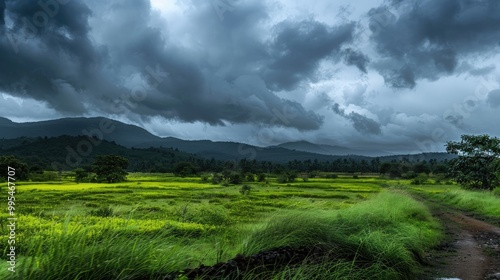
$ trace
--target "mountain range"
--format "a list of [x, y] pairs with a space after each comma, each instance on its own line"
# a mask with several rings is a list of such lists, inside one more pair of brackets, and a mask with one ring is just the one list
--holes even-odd
[[[235, 142], [219, 142], [207, 140], [187, 140], [171, 137], [159, 137], [140, 127], [101, 117], [85, 118], [65, 118], [53, 120], [35, 122], [17, 123], [5, 118], [0, 118], [0, 138], [7, 139], [14, 139], [24, 137], [33, 138], [42, 137], [57, 137], [65, 135], [72, 136], [86, 136], [105, 140], [129, 148], [141, 148], [158, 147], [171, 148], [196, 155], [204, 158], [222, 160], [238, 160], [242, 159], [277, 162], [285, 163], [292, 160], [308, 160], [329, 161], [344, 157], [370, 160], [375, 156], [380, 156], [385, 160], [397, 159], [404, 157], [415, 157], [415, 155], [390, 155], [386, 152], [380, 151], [358, 150], [345, 147], [316, 144], [304, 141], [283, 143], [279, 145], [267, 147], [261, 147]], [[417, 156], [420, 160], [436, 159], [440, 160], [450, 158], [450, 155], [443, 153], [425, 153]]]

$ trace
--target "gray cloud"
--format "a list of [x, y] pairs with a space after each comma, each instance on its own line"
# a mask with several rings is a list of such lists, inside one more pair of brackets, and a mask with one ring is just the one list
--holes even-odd
[[[187, 12], [197, 23], [186, 30], [204, 47], [199, 48], [191, 42], [187, 47], [171, 36], [168, 29], [163, 29], [153, 22], [159, 17], [153, 12], [149, 0], [137, 1], [71, 1], [65, 5], [60, 4], [52, 16], [34, 1], [6, 1], [6, 14], [13, 23], [11, 28], [1, 28], [0, 55], [0, 90], [19, 97], [29, 97], [45, 102], [51, 107], [65, 115], [80, 115], [88, 113], [90, 109], [101, 114], [122, 115], [137, 114], [145, 121], [156, 116], [188, 122], [200, 121], [214, 125], [224, 125], [228, 123], [255, 123], [296, 128], [300, 130], [319, 129], [324, 119], [315, 113], [304, 109], [301, 104], [278, 97], [264, 85], [255, 68], [262, 65], [271, 65], [279, 87], [287, 87], [287, 74], [300, 78], [292, 79], [290, 86], [311, 75], [320, 59], [325, 57], [349, 38], [352, 26], [330, 28], [315, 22], [281, 23], [273, 47], [270, 58], [266, 44], [262, 42], [256, 23], [267, 18], [267, 7], [262, 3], [247, 2], [239, 4], [238, 8], [224, 14], [224, 19], [219, 18], [210, 2], [192, 3]], [[280, 111], [289, 112], [285, 119], [275, 120]], [[253, 85], [253, 92], [248, 93], [250, 79]], [[305, 29], [299, 34], [294, 31], [299, 26]], [[46, 18], [33, 16], [45, 12]], [[278, 50], [290, 53], [283, 56]], [[303, 37], [294, 38], [297, 33]], [[308, 40], [305, 45], [302, 39]]]
[[349, 65], [353, 65], [357, 67], [358, 69], [364, 73], [367, 73], [366, 67], [369, 62], [369, 58], [361, 52], [350, 48], [348, 48], [342, 51], [343, 57], [345, 64]]
[[343, 117], [348, 120], [352, 123], [354, 128], [359, 132], [363, 134], [381, 134], [380, 124], [375, 121], [374, 120], [355, 112], [351, 112], [348, 114], [346, 114], [344, 109], [341, 109], [339, 104], [335, 103], [332, 107], [332, 110], [337, 114]]
[[4, 15], [5, 7], [5, 0], [0, 0], [0, 26], [2, 26], [2, 29], [5, 22], [5, 13]]
[[302, 81], [312, 78], [319, 62], [324, 59], [339, 51], [342, 44], [352, 41], [355, 24], [350, 23], [334, 27], [331, 27], [319, 22], [311, 20], [305, 20], [298, 22], [293, 22], [285, 21], [278, 25], [275, 35], [270, 44], [270, 48], [269, 53], [272, 58], [263, 74], [263, 76], [269, 88], [273, 90], [292, 90]]
[[[471, 1], [464, 0], [454, 1], [456, 0], [436, 1], [428, 0], [424, 1], [410, 1], [405, 5], [398, 6], [400, 13], [399, 17], [389, 21], [384, 22], [379, 32], [374, 32], [371, 37], [377, 51], [384, 59], [375, 64], [377, 69], [384, 77], [387, 84], [393, 87], [413, 88], [419, 79], [435, 80], [442, 76], [453, 74], [456, 70], [460, 60], [471, 55], [487, 56], [498, 51], [500, 34], [500, 2], [493, 0]], [[388, 10], [384, 7], [372, 9], [371, 14], [379, 14], [381, 10]]]
[[493, 90], [488, 93], [487, 100], [486, 100], [489, 105], [493, 108], [499, 108], [500, 106], [500, 89], [495, 89], [497, 90]]

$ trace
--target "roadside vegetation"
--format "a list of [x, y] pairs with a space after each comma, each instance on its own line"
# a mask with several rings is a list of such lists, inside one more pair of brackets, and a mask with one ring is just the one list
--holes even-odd
[[500, 188], [498, 187], [491, 191], [473, 190], [460, 188], [456, 185], [452, 185], [444, 187], [432, 185], [423, 185], [418, 187], [413, 188], [416, 192], [426, 197], [452, 207], [471, 213], [486, 217], [500, 219]]

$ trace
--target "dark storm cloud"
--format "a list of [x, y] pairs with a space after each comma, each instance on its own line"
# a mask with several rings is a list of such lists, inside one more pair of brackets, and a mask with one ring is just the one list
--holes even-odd
[[487, 103], [493, 108], [499, 108], [500, 106], [500, 89], [496, 89], [489, 92], [487, 99]]
[[367, 73], [366, 67], [369, 61], [369, 58], [361, 52], [350, 48], [348, 48], [344, 50], [343, 49], [342, 53], [344, 61], [346, 65], [353, 65], [357, 67], [358, 69], [364, 73]]
[[[0, 0], [0, 26], [2, 26], [5, 24], [5, 17], [4, 13], [5, 7], [5, 0]], [[2, 28], [4, 27], [0, 27]]]
[[[376, 69], [383, 75], [387, 84], [393, 87], [401, 87], [410, 88], [414, 87], [419, 79], [435, 80], [442, 76], [453, 74], [457, 70], [457, 66], [460, 60], [471, 55], [485, 56], [496, 53], [499, 49], [500, 33], [500, 2], [493, 0], [470, 1], [466, 0], [446, 0], [440, 1], [426, 0], [424, 1], [406, 1], [404, 5], [399, 5], [399, 17], [384, 22], [378, 32], [373, 32], [371, 37], [376, 49], [383, 59], [374, 64]], [[380, 14], [386, 7], [379, 7], [372, 10], [369, 14]]]
[[300, 82], [313, 77], [320, 61], [339, 51], [342, 45], [351, 41], [353, 37], [353, 33], [355, 25], [350, 23], [334, 27], [312, 20], [305, 20], [298, 22], [292, 22], [286, 21], [280, 24], [275, 31], [275, 35], [270, 45], [269, 53], [272, 58], [263, 74], [263, 76], [269, 88], [273, 90], [291, 90], [297, 87]]
[[332, 110], [337, 114], [343, 117], [348, 120], [352, 123], [354, 128], [359, 132], [363, 134], [381, 134], [380, 124], [375, 121], [374, 120], [355, 112], [353, 112], [346, 114], [344, 110], [339, 107], [341, 106], [337, 103], [332, 106]]
[[85, 19], [89, 16], [90, 10], [85, 6], [77, 2], [71, 2], [52, 15], [45, 13], [42, 8], [32, 1], [7, 1], [5, 13], [12, 22], [12, 26], [8, 28], [2, 28], [0, 42], [0, 90], [16, 95], [27, 96], [48, 102], [54, 108], [64, 113], [68, 112], [83, 113], [85, 110], [78, 93], [83, 85], [79, 76], [73, 75], [75, 71], [84, 76], [99, 55], [93, 48], [87, 37], [89, 28]]
[[[150, 117], [157, 116], [189, 122], [200, 121], [215, 125], [230, 123], [255, 123], [296, 128], [302, 130], [319, 129], [324, 119], [315, 113], [304, 109], [299, 103], [279, 98], [268, 89], [256, 69], [263, 65], [274, 65], [271, 76], [280, 77], [276, 83], [271, 77], [265, 81], [287, 88], [313, 73], [319, 60], [329, 55], [351, 37], [352, 25], [332, 28], [313, 22], [279, 24], [280, 31], [271, 46], [275, 56], [270, 57], [267, 46], [260, 38], [258, 22], [267, 18], [266, 6], [252, 1], [241, 2], [234, 10], [225, 13], [223, 20], [217, 16], [210, 2], [194, 3], [186, 12], [193, 21], [186, 31], [196, 43], [182, 44], [179, 39], [171, 36], [167, 28], [152, 23], [156, 18], [149, 1], [70, 1], [66, 4], [59, 4], [57, 10], [47, 11], [34, 1], [6, 1], [6, 15], [12, 23], [10, 28], [1, 28], [0, 55], [0, 90], [12, 95], [45, 101], [49, 106], [66, 115], [80, 115], [92, 110], [107, 114], [137, 114], [146, 120]], [[296, 77], [290, 82], [284, 79], [288, 73]], [[298, 34], [292, 29], [302, 27]], [[293, 39], [294, 34], [303, 36]]]

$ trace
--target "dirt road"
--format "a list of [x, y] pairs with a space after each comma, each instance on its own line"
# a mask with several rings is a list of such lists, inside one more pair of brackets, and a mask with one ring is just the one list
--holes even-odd
[[424, 201], [432, 210], [434, 216], [441, 221], [446, 235], [445, 240], [437, 249], [430, 252], [427, 257], [427, 265], [424, 279], [457, 279], [469, 280], [500, 279], [500, 228], [491, 224], [466, 215], [462, 212], [448, 208], [432, 202]]

